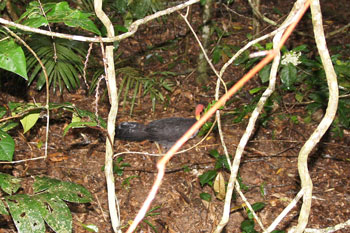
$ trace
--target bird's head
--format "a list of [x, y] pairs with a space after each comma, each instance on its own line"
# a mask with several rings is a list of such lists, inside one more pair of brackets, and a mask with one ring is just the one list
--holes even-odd
[[203, 104], [199, 104], [196, 106], [195, 115], [196, 119], [199, 120], [200, 119], [200, 115], [204, 109], [204, 105]]

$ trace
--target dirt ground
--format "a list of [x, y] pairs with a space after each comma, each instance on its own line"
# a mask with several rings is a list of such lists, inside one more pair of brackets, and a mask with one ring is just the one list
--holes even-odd
[[[306, 106], [294, 105], [278, 106], [276, 113], [286, 112], [298, 116], [299, 124], [295, 124], [289, 119], [274, 118], [264, 127], [258, 126], [246, 149], [239, 172], [243, 182], [249, 189], [243, 192], [250, 203], [263, 202], [267, 205], [258, 214], [265, 226], [269, 226], [300, 190], [300, 183], [297, 170], [297, 158], [299, 150], [318, 124], [317, 120], [307, 124], [302, 120], [306, 113]], [[104, 164], [105, 136], [99, 131], [91, 129], [73, 129], [63, 138], [63, 129], [69, 122], [69, 115], [62, 116], [53, 112], [50, 130], [48, 159], [2, 166], [2, 170], [19, 177], [28, 178], [35, 175], [42, 175], [83, 185], [93, 194], [94, 200], [89, 204], [69, 204], [73, 216], [74, 232], [85, 232], [80, 223], [97, 225], [101, 232], [112, 232], [108, 211], [106, 185], [103, 169]], [[183, 233], [212, 232], [220, 221], [223, 208], [223, 201], [216, 199], [212, 187], [200, 185], [198, 176], [214, 167], [216, 161], [208, 154], [213, 148], [223, 153], [218, 135], [215, 131], [204, 142], [187, 152], [175, 156], [168, 165], [166, 175], [151, 208], [160, 207], [153, 212], [159, 214], [145, 217], [160, 232], [179, 232]], [[309, 168], [314, 185], [312, 207], [308, 228], [322, 228], [339, 224], [350, 219], [350, 133], [346, 130], [343, 138], [335, 138], [328, 132], [310, 155]], [[177, 14], [168, 19], [169, 24], [173, 23], [174, 31], [165, 28], [162, 22], [153, 22], [151, 28], [141, 27], [139, 32], [133, 38], [125, 40], [121, 45], [128, 55], [134, 54], [142, 70], [167, 70], [167, 64], [174, 62], [173, 57], [186, 61], [179, 64], [170, 71], [179, 72], [193, 69], [199, 52], [199, 48], [183, 22], [179, 25], [173, 22], [182, 22]], [[129, 221], [133, 220], [150, 189], [156, 176], [156, 163], [159, 158], [146, 153], [157, 153], [157, 147], [151, 142], [135, 142], [115, 141], [115, 153], [128, 152], [120, 155], [130, 166], [125, 168], [122, 176], [115, 175], [116, 193], [119, 201], [123, 231], [127, 228]], [[190, 73], [174, 77], [172, 81], [177, 84], [169, 97], [170, 103], [167, 107], [158, 102], [156, 111], [152, 112], [152, 103], [148, 97], [137, 101], [133, 116], [129, 116], [129, 107], [120, 107], [117, 122], [130, 121], [147, 122], [157, 119], [175, 116], [192, 117], [196, 103], [204, 101], [208, 103], [213, 100], [216, 82], [215, 76], [211, 74], [207, 88], [199, 87], [195, 82], [195, 75]], [[252, 33], [251, 20], [246, 19], [251, 16], [250, 8], [243, 0], [235, 1], [232, 7], [239, 15], [229, 11], [217, 2], [214, 19], [220, 27], [237, 28], [234, 32], [222, 42], [241, 47], [247, 42], [246, 33]], [[45, 141], [45, 122], [43, 118], [30, 132], [23, 135], [19, 128], [11, 132], [16, 142], [15, 160], [19, 160], [42, 156], [44, 152], [35, 145], [40, 141]], [[229, 114], [237, 105], [248, 104], [251, 99], [250, 95], [238, 94], [235, 101], [224, 107], [222, 113], [229, 113], [223, 117], [223, 130], [229, 153], [233, 155], [247, 124], [247, 118], [240, 123], [234, 123]], [[326, 32], [333, 31], [348, 23], [349, 11], [343, 12], [350, 7], [348, 0], [340, 0], [336, 2], [321, 1], [324, 12]], [[86, 96], [84, 89], [73, 93], [51, 94], [51, 102], [70, 102], [81, 108], [94, 112], [94, 96]], [[145, 62], [145, 50], [147, 42], [156, 43], [180, 37], [176, 48], [172, 50], [156, 50], [164, 59], [163, 63], [156, 61], [150, 65]], [[241, 208], [242, 200], [238, 197], [232, 201], [232, 207], [236, 207], [232, 212], [225, 232], [241, 232], [240, 225], [247, 216], [246, 212]], [[285, 231], [297, 223], [300, 203], [287, 216], [277, 228]], [[245, 73], [241, 66], [230, 66], [224, 77], [225, 81], [236, 81]], [[329, 45], [347, 44], [350, 40], [349, 32], [343, 32], [329, 39]], [[269, 17], [277, 21], [280, 17], [267, 1], [263, 1], [261, 11]], [[11, 218], [2, 217], [0, 224], [0, 232], [14, 232], [15, 228]], [[301, 44], [313, 44], [312, 38], [302, 38], [294, 34], [286, 46], [295, 46]], [[275, 0], [273, 5], [285, 15], [292, 6], [294, 1], [283, 1]], [[0, 97], [1, 103], [24, 101], [21, 98], [10, 93], [1, 92]], [[37, 92], [32, 85], [27, 91], [27, 95], [34, 98], [38, 102], [45, 102], [44, 92]], [[99, 104], [99, 115], [106, 119], [110, 105], [104, 101]], [[310, 33], [311, 23], [310, 19], [305, 19], [298, 28], [299, 32]], [[255, 78], [242, 89], [241, 94], [260, 85], [259, 79]], [[193, 7], [193, 23], [196, 29], [200, 24], [198, 7]], [[199, 195], [203, 192], [211, 194], [213, 198], [209, 205], [204, 204]], [[142, 222], [138, 232], [154, 232], [147, 223]], [[185, 148], [192, 146], [202, 138], [197, 137], [186, 144]], [[282, 97], [285, 102], [295, 101], [289, 95]], [[224, 172], [224, 176], [227, 182], [229, 174]], [[267, 26], [266, 33], [274, 29]], [[337, 232], [349, 232], [350, 230], [341, 230]], [[219, 63], [216, 67], [220, 68], [223, 63]], [[261, 186], [265, 192], [262, 196]], [[131, 152], [147, 152], [141, 154]]]

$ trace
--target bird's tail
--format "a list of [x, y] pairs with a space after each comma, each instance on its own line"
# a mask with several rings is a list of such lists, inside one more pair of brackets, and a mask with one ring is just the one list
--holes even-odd
[[149, 136], [147, 132], [145, 130], [146, 126], [143, 124], [135, 122], [123, 122], [119, 124], [116, 129], [116, 138], [121, 140], [134, 141], [142, 141], [147, 140]]

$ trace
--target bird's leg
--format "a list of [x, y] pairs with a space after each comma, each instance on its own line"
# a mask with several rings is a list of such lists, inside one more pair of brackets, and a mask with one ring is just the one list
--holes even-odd
[[159, 153], [161, 155], [163, 155], [162, 151], [158, 143], [159, 142], [155, 142], [156, 145]]

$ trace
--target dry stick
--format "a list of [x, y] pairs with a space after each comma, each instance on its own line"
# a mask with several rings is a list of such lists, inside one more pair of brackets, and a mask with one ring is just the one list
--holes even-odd
[[[170, 14], [179, 10], [183, 9], [200, 1], [201, 0], [190, 0], [182, 4], [167, 9], [145, 17], [145, 18], [137, 20], [129, 26], [129, 31], [123, 34], [116, 36], [104, 38], [101, 38], [102, 42], [106, 43], [107, 42], [113, 42], [122, 40], [131, 36], [136, 32], [139, 26], [159, 17]], [[100, 42], [100, 39], [95, 37], [89, 37], [73, 35], [61, 33], [51, 32], [44, 30], [23, 25], [12, 22], [3, 18], [0, 18], [0, 23], [18, 28], [24, 31], [28, 31], [49, 36], [52, 36], [60, 38], [79, 41], [88, 42], [93, 42], [97, 43]]]
[[[223, 74], [221, 73], [219, 74], [212, 63], [208, 56], [206, 51], [191, 25], [187, 19], [188, 11], [189, 8], [187, 8], [187, 12], [185, 16], [184, 15], [180, 14], [185, 21], [188, 26], [193, 34], [197, 42], [201, 49], [203, 54], [209, 65], [217, 77], [218, 77], [217, 82], [215, 96], [215, 98], [216, 102], [219, 98], [220, 83], [222, 83], [224, 87], [225, 91], [226, 94], [227, 92], [227, 87], [223, 79], [222, 78]], [[216, 111], [216, 120], [218, 124], [219, 136], [220, 136], [221, 144], [224, 150], [227, 161], [230, 161], [229, 155], [224, 139], [221, 124], [220, 111]], [[229, 164], [231, 170], [231, 165], [229, 162]]]
[[[45, 137], [45, 147], [44, 156], [39, 157], [35, 158], [36, 159], [35, 160], [40, 159], [46, 159], [47, 157], [48, 142], [49, 126], [50, 113], [49, 108], [49, 82], [47, 72], [45, 67], [41, 60], [37, 55], [31, 48], [29, 45], [13, 32], [8, 28], [5, 26], [3, 26], [8, 32], [22, 43], [33, 55], [38, 61], [43, 70], [44, 75], [46, 83], [46, 105], [45, 107], [47, 111], [47, 119]], [[34, 160], [34, 159], [30, 159], [33, 160]]]
[[104, 75], [101, 75], [98, 80], [97, 83], [96, 88], [95, 92], [96, 90], [95, 97], [95, 113], [96, 121], [97, 121], [99, 126], [100, 126], [100, 122], [98, 112], [98, 105], [100, 98], [99, 92], [100, 90], [100, 85], [101, 81], [105, 78]]
[[[121, 232], [120, 225], [120, 215], [119, 208], [116, 208], [116, 205], [119, 206], [116, 198], [115, 191], [115, 187], [113, 169], [113, 144], [115, 132], [115, 126], [116, 118], [118, 110], [118, 101], [117, 88], [115, 76], [114, 62], [113, 49], [113, 45], [107, 45], [104, 56], [104, 63], [109, 97], [110, 105], [111, 103], [110, 111], [108, 115], [107, 128], [107, 132], [108, 136], [106, 139], [105, 166], [105, 173], [107, 185], [108, 203], [109, 211], [114, 232]], [[115, 35], [113, 25], [106, 14], [102, 11], [102, 0], [94, 0], [94, 6], [97, 17], [101, 20], [107, 30], [107, 37], [114, 37]], [[101, 41], [102, 47], [103, 52], [103, 45]]]
[[282, 220], [289, 212], [293, 208], [295, 207], [297, 203], [303, 195], [304, 194], [304, 190], [302, 188], [297, 195], [295, 197], [281, 213], [273, 222], [269, 227], [268, 226], [267, 232], [269, 232], [273, 231]]
[[[48, 23], [48, 25], [47, 25], [50, 32], [52, 32], [51, 28], [49, 24], [49, 20], [48, 20], [44, 9], [43, 8], [42, 4], [40, 0], [37, 0], [39, 4], [41, 12], [45, 18]], [[54, 40], [54, 38], [52, 35], [51, 37], [53, 41], [52, 43], [54, 51], [54, 57], [53, 57], [56, 64], [57, 60], [57, 57], [56, 44]]]
[[[167, 163], [178, 149], [209, 119], [220, 107], [224, 105], [227, 100], [235, 93], [260, 70], [272, 60], [276, 54], [277, 51], [274, 50], [269, 52], [267, 56], [254, 67], [245, 75], [226, 93], [201, 117], [169, 150], [162, 159], [158, 161], [157, 166], [158, 172], [152, 187], [147, 197], [137, 215], [127, 231], [127, 233], [133, 232], [136, 228], [145, 215], [151, 204], [160, 186], [162, 180], [165, 173], [165, 167]], [[283, 36], [279, 45], [279, 49], [281, 48], [292, 32], [299, 21], [302, 15], [308, 7], [308, 3], [306, 5], [301, 13], [298, 17], [297, 20], [290, 25]]]
[[311, 208], [312, 194], [312, 181], [308, 171], [307, 162], [308, 156], [332, 123], [336, 113], [338, 102], [338, 88], [337, 79], [327, 47], [322, 22], [322, 16], [319, 0], [312, 0], [310, 5], [315, 39], [318, 51], [326, 74], [327, 82], [329, 89], [329, 99], [326, 114], [316, 129], [309, 138], [301, 149], [298, 159], [298, 170], [301, 181], [301, 186], [304, 191], [303, 202], [298, 220], [298, 224], [296, 228], [296, 232], [303, 232], [306, 227]]
[[190, 29], [194, 36], [203, 53], [203, 54], [209, 65], [215, 74], [219, 79], [222, 83], [225, 89], [225, 93], [227, 92], [227, 88], [225, 83], [224, 81], [216, 70], [214, 66], [208, 56], [205, 50], [205, 49], [200, 41], [193, 28], [190, 24], [187, 18], [189, 10], [189, 6], [185, 15], [182, 15], [180, 12], [180, 15], [184, 20]]
[[[301, 10], [297, 10], [301, 8], [294, 7], [290, 14], [281, 27], [285, 29], [285, 25], [292, 23], [286, 31], [286, 32], [282, 38], [283, 31], [279, 30], [274, 40], [274, 49], [276, 56], [272, 65], [270, 76], [270, 81], [268, 89], [266, 89], [251, 116], [246, 130], [242, 137], [238, 146], [234, 160], [232, 164], [230, 179], [228, 183], [223, 214], [222, 218], [217, 228], [214, 232], [221, 232], [226, 225], [229, 219], [230, 209], [230, 205], [234, 186], [234, 182], [236, 179], [238, 171], [241, 158], [243, 154], [245, 145], [246, 145], [251, 134], [254, 128], [255, 123], [267, 99], [272, 93], [275, 89], [276, 75], [279, 63], [280, 55], [279, 50], [284, 42], [288, 35], [288, 30], [293, 29], [298, 21], [299, 21], [303, 14]], [[303, 1], [299, 1], [299, 6], [305, 2]], [[300, 13], [295, 15], [295, 12]]]
[[105, 213], [102, 207], [98, 197], [96, 193], [95, 192], [95, 197], [97, 201], [99, 209], [100, 209], [102, 216], [105, 221], [106, 223], [107, 221], [107, 220], [105, 216]]
[[[88, 89], [90, 88], [88, 82], [87, 84], [86, 73], [87, 67], [90, 55], [93, 47], [93, 43], [90, 43], [88, 51], [85, 59], [83, 73], [83, 78], [86, 88]], [[99, 85], [100, 78], [99, 80], [97, 85]]]
[[327, 34], [326, 37], [327, 39], [339, 33], [344, 31], [348, 28], [350, 27], [350, 23], [338, 29]]
[[252, 0], [248, 0], [248, 2], [252, 9], [255, 15], [262, 20], [269, 24], [274, 25], [272, 26], [277, 26], [277, 23], [274, 21], [266, 17], [262, 14], [261, 13], [256, 5], [252, 3]]
[[342, 229], [350, 227], [350, 220], [347, 220], [346, 222], [335, 225], [336, 226], [329, 227], [322, 229], [313, 229], [309, 228], [305, 229], [305, 232], [308, 233], [331, 233], [339, 230]]

